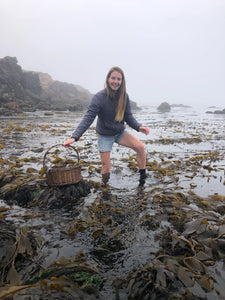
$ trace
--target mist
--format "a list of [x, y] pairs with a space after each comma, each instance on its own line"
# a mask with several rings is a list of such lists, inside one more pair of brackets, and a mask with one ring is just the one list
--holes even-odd
[[140, 105], [155, 105], [165, 101], [171, 104], [197, 105], [225, 107], [225, 1], [221, 0], [116, 0], [112, 1], [100, 0], [1, 0], [0, 21], [0, 35], [1, 41], [0, 58], [7, 56], [17, 57], [19, 65], [25, 70], [35, 71], [47, 73], [55, 80], [81, 85], [92, 93], [96, 93], [103, 88], [106, 75], [111, 66], [120, 66], [125, 73], [127, 89], [130, 98]]

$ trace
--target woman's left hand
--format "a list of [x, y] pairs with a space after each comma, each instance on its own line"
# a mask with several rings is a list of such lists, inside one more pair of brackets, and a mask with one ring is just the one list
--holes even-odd
[[150, 131], [149, 128], [142, 126], [139, 127], [139, 132], [141, 132], [145, 134], [146, 135], [148, 135]]

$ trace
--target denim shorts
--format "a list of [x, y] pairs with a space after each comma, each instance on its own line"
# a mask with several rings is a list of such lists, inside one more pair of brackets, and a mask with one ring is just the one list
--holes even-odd
[[112, 150], [113, 144], [115, 141], [118, 144], [120, 144], [120, 141], [123, 136], [129, 131], [125, 130], [121, 133], [117, 134], [113, 136], [107, 136], [98, 134], [98, 146], [99, 152], [107, 152]]

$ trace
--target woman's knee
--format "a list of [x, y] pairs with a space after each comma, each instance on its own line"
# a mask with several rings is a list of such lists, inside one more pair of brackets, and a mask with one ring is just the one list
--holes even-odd
[[143, 142], [139, 141], [137, 145], [136, 144], [136, 149], [134, 150], [138, 153], [143, 154], [145, 153], [145, 144], [144, 146]]

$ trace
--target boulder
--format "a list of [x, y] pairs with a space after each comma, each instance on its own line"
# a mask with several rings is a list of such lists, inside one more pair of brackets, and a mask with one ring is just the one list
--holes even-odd
[[169, 104], [166, 102], [162, 102], [157, 108], [158, 111], [161, 112], [170, 112], [171, 108]]

